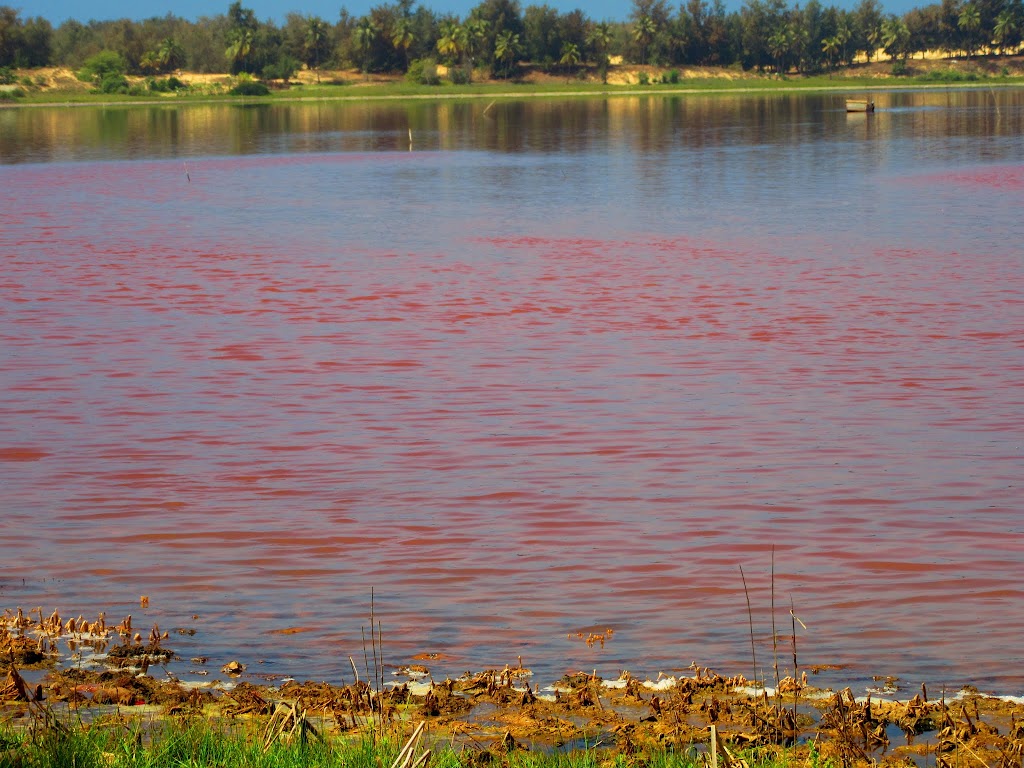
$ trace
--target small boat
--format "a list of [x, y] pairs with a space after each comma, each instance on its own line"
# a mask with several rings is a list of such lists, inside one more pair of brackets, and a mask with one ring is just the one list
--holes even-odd
[[846, 112], [874, 112], [875, 108], [874, 102], [862, 99], [846, 99]]

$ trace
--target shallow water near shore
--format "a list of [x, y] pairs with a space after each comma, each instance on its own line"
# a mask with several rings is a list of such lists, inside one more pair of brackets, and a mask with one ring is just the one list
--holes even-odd
[[157, 621], [183, 659], [202, 653], [212, 671], [235, 657], [265, 674], [340, 681], [363, 654], [372, 587], [387, 663], [403, 664], [424, 653], [436, 675], [524, 662], [542, 684], [574, 669], [656, 676], [699, 662], [727, 674], [753, 674], [742, 564], [752, 606], [758, 666], [771, 674], [772, 576], [781, 662], [791, 667], [791, 603], [797, 616], [799, 663], [851, 665], [831, 676], [836, 683], [894, 674], [907, 686], [973, 683], [993, 692], [1022, 694], [1024, 405], [1024, 90], [877, 93], [875, 115], [846, 115], [841, 95], [796, 95], [385, 105], [0, 110], [0, 386], [1, 606], [133, 616], [144, 632]]

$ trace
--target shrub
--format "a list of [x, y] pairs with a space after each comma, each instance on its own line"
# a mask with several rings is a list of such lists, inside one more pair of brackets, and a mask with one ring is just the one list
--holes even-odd
[[76, 73], [76, 77], [83, 82], [91, 82], [102, 88], [103, 81], [110, 75], [123, 75], [127, 70], [126, 62], [119, 53], [109, 50], [104, 50], [87, 59], [80, 70]]
[[16, 77], [12, 67], [0, 67], [0, 85], [14, 84], [16, 81]]
[[173, 75], [164, 79], [148, 78], [146, 82], [149, 91], [156, 93], [161, 93], [174, 92], [188, 89], [188, 85]]
[[898, 59], [893, 62], [891, 71], [894, 76], [906, 76], [909, 72], [909, 68], [906, 61], [902, 59]]
[[436, 61], [430, 58], [411, 60], [405, 78], [408, 82], [423, 85], [439, 85], [441, 80], [438, 74]]
[[456, 66], [449, 68], [448, 75], [449, 79], [453, 84], [460, 85], [464, 85], [470, 83], [470, 75], [462, 66]]
[[978, 74], [973, 72], [963, 72], [952, 69], [946, 69], [944, 70], [934, 70], [922, 76], [922, 80], [933, 82], [971, 82], [979, 80]]
[[105, 75], [98, 84], [97, 90], [101, 93], [107, 94], [124, 93], [128, 93], [129, 89], [129, 85], [127, 79], [123, 74], [111, 72]]
[[286, 83], [293, 78], [300, 67], [299, 62], [295, 59], [286, 55], [274, 62], [263, 67], [262, 72], [262, 78], [272, 80], [280, 80]]
[[22, 87], [17, 87], [12, 89], [0, 91], [0, 101], [13, 101], [18, 98], [26, 97], [26, 92]]
[[638, 76], [638, 83], [645, 86], [649, 84], [649, 77], [647, 72], [640, 72]]
[[674, 84], [678, 84], [680, 81], [680, 73], [678, 69], [672, 69], [667, 73], [663, 75], [663, 83]]
[[250, 80], [243, 80], [237, 84], [228, 91], [228, 95], [239, 96], [265, 96], [269, 95], [269, 88], [263, 83]]

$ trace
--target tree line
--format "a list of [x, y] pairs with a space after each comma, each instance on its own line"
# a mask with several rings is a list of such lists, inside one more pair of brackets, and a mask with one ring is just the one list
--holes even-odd
[[525, 61], [550, 71], [571, 72], [590, 65], [606, 77], [613, 56], [634, 64], [739, 66], [746, 70], [812, 73], [851, 63], [861, 55], [871, 59], [880, 49], [895, 62], [930, 49], [953, 54], [1018, 52], [1024, 20], [1024, 0], [945, 0], [911, 10], [902, 16], [885, 13], [878, 0], [861, 0], [852, 11], [824, 5], [818, 0], [790, 6], [783, 0], [746, 0], [738, 11], [726, 11], [723, 0], [688, 0], [674, 9], [664, 0], [632, 0], [627, 21], [597, 21], [578, 9], [563, 14], [545, 4], [522, 6], [517, 0], [482, 0], [465, 18], [437, 13], [410, 0], [381, 4], [357, 18], [343, 8], [333, 23], [317, 16], [289, 13], [282, 24], [260, 20], [237, 0], [224, 13], [191, 21], [170, 14], [143, 20], [66, 21], [55, 28], [43, 17], [22, 18], [14, 8], [0, 5], [0, 67], [66, 66], [77, 70], [94, 56], [117, 56], [127, 73], [157, 75], [176, 71], [249, 73], [266, 79], [287, 78], [303, 65], [318, 73], [325, 68], [358, 68], [364, 72], [405, 72], [426, 77], [434, 63], [447, 65], [451, 79], [470, 80], [474, 71], [513, 78]]

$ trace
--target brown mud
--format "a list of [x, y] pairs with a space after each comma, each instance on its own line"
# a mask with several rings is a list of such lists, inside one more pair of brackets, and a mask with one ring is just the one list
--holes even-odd
[[[154, 626], [145, 643], [128, 618], [108, 627], [102, 614], [95, 622], [19, 610], [0, 615], [0, 719], [16, 727], [68, 717], [82, 720], [112, 714], [122, 717], [196, 716], [229, 722], [256, 721], [271, 738], [296, 731], [353, 735], [388, 727], [403, 731], [425, 722], [435, 738], [482, 754], [513, 749], [555, 750], [589, 746], [631, 755], [662, 748], [706, 750], [714, 732], [717, 756], [728, 765], [739, 753], [767, 758], [784, 750], [791, 756], [811, 751], [842, 766], [884, 764], [1019, 768], [1024, 757], [1024, 704], [965, 690], [952, 697], [930, 698], [925, 687], [908, 700], [854, 696], [849, 688], [837, 692], [808, 685], [806, 671], [777, 680], [770, 688], [751, 686], [742, 675], [727, 677], [693, 663], [687, 676], [647, 682], [624, 673], [614, 682], [584, 672], [568, 675], [542, 691], [520, 659], [519, 666], [466, 674], [455, 680], [417, 682], [431, 677], [429, 668], [421, 663], [392, 669], [407, 680], [383, 685], [383, 663], [375, 663], [374, 684], [358, 679], [351, 685], [288, 681], [275, 686], [244, 678], [244, 665], [234, 662], [222, 670], [227, 680], [183, 684], [162, 666], [175, 656], [163, 643], [169, 636]], [[90, 649], [101, 668], [69, 667], [58, 658], [59, 641], [77, 654]], [[28, 683], [21, 671], [34, 665], [39, 682]], [[158, 664], [167, 677], [159, 680], [150, 673]], [[899, 681], [889, 678], [885, 688], [895, 691]]]

